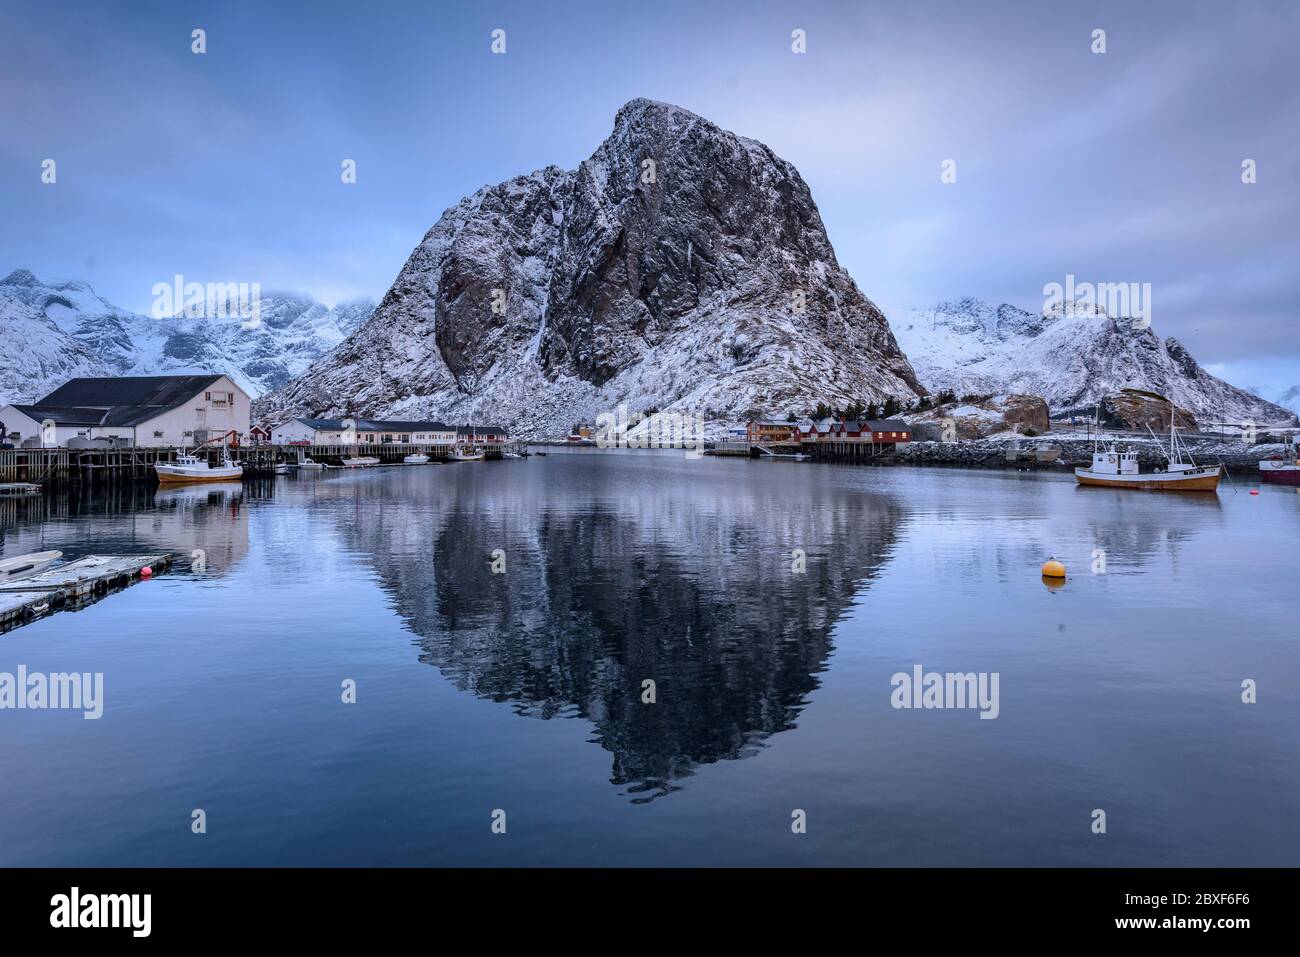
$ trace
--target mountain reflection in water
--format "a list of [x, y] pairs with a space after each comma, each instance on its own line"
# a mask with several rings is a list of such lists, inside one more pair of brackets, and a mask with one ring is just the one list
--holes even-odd
[[[689, 473], [663, 471], [651, 482], [631, 470], [602, 471], [602, 480], [557, 489], [515, 484], [474, 485], [471, 467], [444, 467], [422, 497], [399, 492], [382, 499], [345, 526], [348, 544], [370, 556], [399, 613], [419, 637], [420, 661], [435, 666], [460, 688], [533, 717], [579, 716], [594, 723], [594, 741], [612, 754], [611, 781], [643, 801], [669, 792], [698, 765], [752, 754], [767, 736], [792, 727], [829, 655], [832, 624], [889, 555], [901, 512], [887, 496], [840, 488], [696, 481]], [[505, 573], [492, 573], [492, 552], [504, 552]], [[653, 680], [655, 702], [643, 703], [646, 680]], [[796, 548], [805, 551], [804, 571], [796, 572]]]

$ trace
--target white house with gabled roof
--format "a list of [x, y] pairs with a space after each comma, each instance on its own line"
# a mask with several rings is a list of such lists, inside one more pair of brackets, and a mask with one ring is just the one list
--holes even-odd
[[112, 439], [135, 447], [186, 448], [232, 436], [237, 441], [251, 426], [251, 397], [227, 375], [210, 373], [197, 375], [75, 378], [33, 404], [12, 404], [0, 408], [0, 419], [12, 443], [54, 448], [65, 446], [73, 439]]

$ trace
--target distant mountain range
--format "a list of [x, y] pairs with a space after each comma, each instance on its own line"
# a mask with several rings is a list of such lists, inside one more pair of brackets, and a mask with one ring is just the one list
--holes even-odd
[[995, 306], [970, 297], [902, 314], [890, 321], [895, 335], [925, 385], [935, 392], [950, 389], [958, 396], [1021, 392], [1045, 398], [1053, 414], [1075, 409], [1087, 410], [1106, 396], [1128, 387], [1158, 393], [1193, 413], [1202, 425], [1217, 422], [1271, 424], [1295, 423], [1296, 413], [1223, 381], [1203, 370], [1182, 344], [1172, 336], [1162, 340], [1150, 327], [1131, 319], [1110, 317], [1100, 310], [1060, 309], [1037, 315], [1007, 304]]
[[1300, 415], [1300, 383], [1287, 388], [1271, 390], [1266, 392], [1256, 389], [1250, 389], [1253, 393], [1267, 399], [1271, 397], [1270, 401], [1274, 404]]
[[260, 298], [260, 326], [246, 329], [238, 319], [180, 318], [155, 319], [124, 310], [99, 297], [87, 282], [72, 280], [40, 280], [28, 270], [18, 269], [0, 281], [0, 403], [34, 400], [76, 376], [145, 375], [211, 371], [227, 372], [254, 397], [280, 386], [343, 341], [367, 319], [375, 307], [369, 302], [355, 302], [329, 308], [307, 296], [282, 293], [263, 294]]

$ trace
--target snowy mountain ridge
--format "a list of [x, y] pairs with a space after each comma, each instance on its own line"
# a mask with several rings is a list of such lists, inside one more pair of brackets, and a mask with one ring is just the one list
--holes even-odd
[[26, 269], [17, 269], [0, 282], [0, 403], [35, 400], [74, 376], [150, 375], [211, 371], [227, 372], [254, 398], [283, 384], [358, 328], [374, 309], [370, 302], [355, 302], [328, 308], [309, 297], [285, 292], [260, 296], [260, 326], [250, 330], [239, 320], [184, 316], [156, 319], [126, 311], [99, 297], [88, 283], [78, 280], [40, 280]]
[[1111, 317], [1099, 308], [1056, 309], [1040, 315], [1006, 304], [997, 306], [969, 297], [899, 314], [890, 322], [897, 340], [912, 360], [921, 382], [934, 392], [950, 389], [958, 396], [1017, 392], [1044, 397], [1053, 413], [1088, 407], [1124, 387], [1159, 393], [1192, 412], [1201, 423], [1294, 424], [1296, 414], [1207, 373], [1174, 336], [1162, 340], [1149, 325], [1137, 319]]

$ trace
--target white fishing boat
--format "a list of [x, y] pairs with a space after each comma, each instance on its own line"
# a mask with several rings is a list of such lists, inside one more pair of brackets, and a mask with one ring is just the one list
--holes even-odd
[[1095, 441], [1091, 466], [1075, 468], [1076, 480], [1081, 485], [1161, 491], [1216, 491], [1221, 477], [1222, 466], [1198, 466], [1182, 446], [1177, 437], [1176, 429], [1171, 420], [1169, 452], [1164, 453], [1168, 462], [1166, 469], [1145, 473], [1140, 471], [1137, 452], [1131, 451], [1120, 451], [1113, 445], [1102, 451]]
[[420, 465], [429, 463], [429, 456], [422, 453], [416, 453], [405, 456], [403, 462], [408, 465]]
[[175, 461], [168, 463], [159, 462], [154, 465], [160, 484], [230, 481], [242, 477], [243, 467], [231, 461], [228, 451], [223, 448], [222, 464], [212, 468], [205, 459], [201, 459], [179, 450]]
[[56, 561], [63, 556], [61, 551], [46, 551], [17, 556], [13, 558], [0, 560], [0, 584], [36, 575], [46, 570]]
[[322, 463], [318, 463], [309, 457], [306, 457], [299, 465], [299, 469], [310, 470], [323, 470], [326, 466]]
[[485, 459], [485, 453], [482, 451], [477, 451], [467, 447], [460, 446], [453, 449], [450, 458], [454, 461], [478, 461]]
[[347, 468], [362, 468], [380, 465], [381, 461], [379, 458], [371, 456], [360, 456], [341, 459], [342, 465]]

